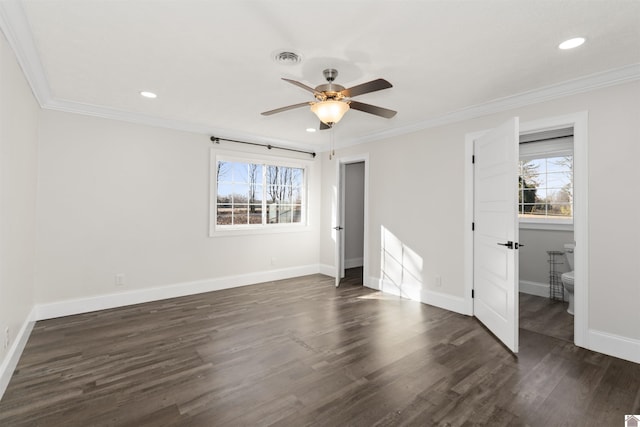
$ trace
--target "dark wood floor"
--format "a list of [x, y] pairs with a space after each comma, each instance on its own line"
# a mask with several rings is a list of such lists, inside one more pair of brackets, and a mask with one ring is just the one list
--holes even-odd
[[519, 323], [520, 329], [524, 329], [530, 331], [569, 341], [574, 343], [574, 316], [566, 312], [569, 303], [523, 293], [519, 293]]
[[0, 404], [0, 425], [5, 426], [340, 426], [456, 426], [487, 425], [496, 426], [623, 425], [623, 415], [640, 413], [640, 365], [578, 348], [569, 342], [522, 329], [519, 356], [514, 358], [476, 319], [411, 301], [383, 295], [348, 280], [336, 290], [330, 277], [312, 276], [37, 322], [16, 371]]

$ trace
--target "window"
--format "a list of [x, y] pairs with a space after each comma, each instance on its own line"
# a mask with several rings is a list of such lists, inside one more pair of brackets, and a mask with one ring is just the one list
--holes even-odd
[[296, 226], [305, 225], [305, 206], [306, 168], [300, 165], [282, 164], [272, 161], [259, 161], [216, 156], [211, 166], [215, 172], [213, 190], [215, 194], [215, 201], [212, 205], [212, 228], [216, 231], [228, 230], [281, 229], [285, 226]]
[[537, 134], [521, 137], [520, 152], [518, 193], [519, 217], [521, 222], [538, 223], [569, 224], [573, 223], [573, 139], [571, 135], [565, 135], [573, 129], [555, 131], [554, 136]]

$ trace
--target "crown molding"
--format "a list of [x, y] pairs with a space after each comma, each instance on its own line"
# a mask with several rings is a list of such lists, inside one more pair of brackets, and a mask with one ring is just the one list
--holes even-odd
[[[472, 106], [412, 124], [381, 132], [374, 133], [361, 137], [343, 140], [335, 148], [343, 148], [404, 135], [422, 130], [459, 122], [547, 101], [611, 86], [640, 80], [640, 64], [633, 64], [628, 66], [594, 74], [533, 90]], [[47, 109], [122, 121], [192, 133], [212, 135], [229, 138], [244, 139], [266, 144], [277, 144], [287, 147], [301, 149], [309, 149], [308, 145], [294, 141], [275, 138], [270, 138], [255, 134], [208, 126], [191, 122], [170, 119], [94, 105], [42, 96], [41, 107]], [[315, 147], [315, 152], [324, 152], [329, 150], [328, 145], [324, 147]], [[46, 86], [46, 94], [50, 93], [44, 79], [39, 78]]]
[[[214, 127], [186, 121], [176, 120], [56, 98], [52, 94], [49, 84], [32, 36], [29, 23], [20, 0], [0, 0], [0, 27], [13, 51], [41, 108], [110, 119], [186, 132], [211, 135], [227, 138], [245, 139], [266, 144], [278, 144], [289, 148], [308, 149], [308, 145], [297, 141], [266, 137], [236, 130]], [[556, 84], [478, 104], [411, 124], [350, 139], [345, 139], [336, 144], [337, 149], [394, 137], [487, 115], [619, 84], [640, 80], [640, 62], [623, 67], [589, 75]], [[316, 152], [328, 151], [328, 143], [322, 147], [314, 147]]]
[[189, 133], [209, 135], [221, 138], [242, 139], [258, 143], [284, 146], [288, 148], [303, 149], [309, 149], [308, 145], [292, 141], [266, 137], [256, 134], [215, 127], [197, 123], [167, 118], [90, 104], [60, 99], [49, 99], [40, 105], [43, 109], [71, 113], [144, 125]]
[[186, 132], [227, 138], [244, 139], [265, 144], [281, 145], [289, 148], [308, 149], [308, 145], [294, 141], [275, 138], [270, 138], [246, 132], [209, 126], [192, 122], [170, 119], [112, 108], [57, 98], [53, 96], [31, 32], [31, 28], [21, 1], [17, 0], [0, 0], [0, 28], [13, 52], [37, 101], [42, 109], [66, 112], [151, 126]]
[[[412, 124], [355, 138], [342, 140], [335, 148], [343, 148], [404, 135], [418, 131], [472, 119], [492, 114], [598, 89], [640, 80], [640, 64], [633, 64], [628, 66], [586, 76], [560, 83], [479, 104]], [[170, 119], [94, 105], [65, 100], [55, 99], [49, 96], [41, 104], [41, 108], [111, 119], [193, 133], [212, 135], [229, 138], [242, 139], [267, 144], [281, 145], [290, 148], [309, 149], [307, 144], [275, 138], [268, 138], [260, 135], [204, 125], [190, 122]], [[329, 148], [327, 144], [323, 147], [314, 147], [316, 152], [327, 152]]]
[[341, 148], [403, 135], [426, 129], [468, 120], [500, 112], [509, 110], [598, 89], [640, 80], [640, 62], [623, 67], [609, 70], [581, 77], [556, 84], [501, 98], [448, 113], [409, 125], [382, 132], [374, 133], [359, 138], [346, 141], [338, 147]]
[[22, 5], [20, 1], [16, 0], [2, 0], [0, 3], [0, 29], [3, 33], [8, 43], [11, 47], [30, 87], [38, 103], [43, 107], [45, 102], [51, 98], [51, 93], [48, 81], [32, 36], [31, 29]]

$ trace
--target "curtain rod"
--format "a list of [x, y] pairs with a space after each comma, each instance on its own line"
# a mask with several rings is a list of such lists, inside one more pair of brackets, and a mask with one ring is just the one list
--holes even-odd
[[311, 155], [314, 159], [316, 157], [316, 153], [307, 151], [283, 147], [279, 147], [268, 144], [264, 144], [242, 141], [234, 140], [225, 138], [221, 138], [213, 136], [211, 136], [210, 139], [213, 143], [219, 144], [221, 140], [231, 142], [250, 145], [257, 146], [265, 147], [269, 149], [269, 150], [274, 149], [284, 150], [289, 151], [307, 154]]

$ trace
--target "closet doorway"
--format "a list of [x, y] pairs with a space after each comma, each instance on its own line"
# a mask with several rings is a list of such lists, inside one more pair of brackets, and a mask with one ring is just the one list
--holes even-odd
[[368, 159], [366, 155], [339, 159], [337, 163], [337, 190], [336, 217], [341, 228], [336, 234], [336, 274], [338, 279], [335, 285], [356, 285], [361, 286], [365, 284], [368, 276], [367, 263], [368, 246], [367, 229], [368, 217], [367, 213], [368, 171]]

